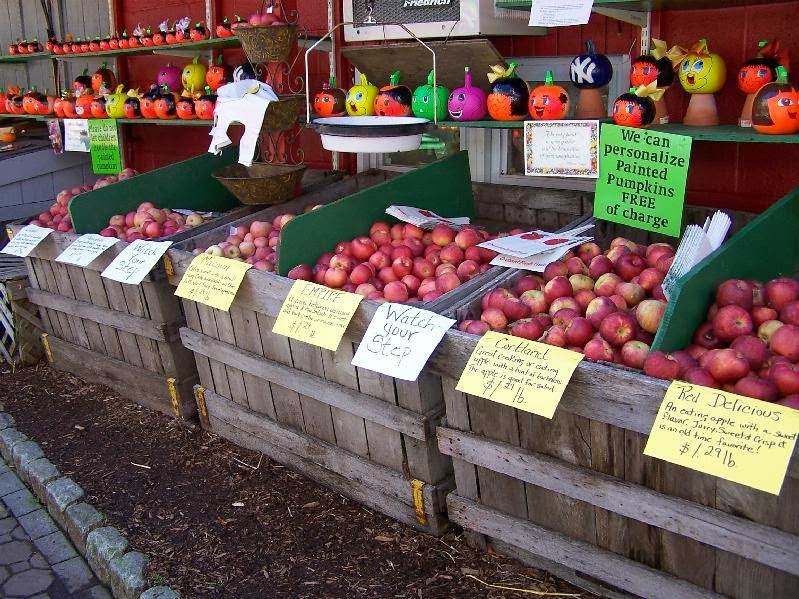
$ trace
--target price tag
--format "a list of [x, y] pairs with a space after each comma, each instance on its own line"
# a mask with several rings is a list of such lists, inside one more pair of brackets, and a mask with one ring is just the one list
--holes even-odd
[[9, 235], [11, 240], [0, 252], [3, 253], [20, 257], [27, 257], [39, 243], [54, 231], [48, 228], [43, 228], [36, 225], [28, 225], [20, 229], [16, 236]]
[[480, 340], [472, 353], [456, 387], [457, 390], [552, 419], [564, 391], [583, 355], [561, 348], [500, 333], [488, 332]]
[[113, 237], [106, 237], [95, 234], [85, 234], [78, 238], [57, 257], [55, 261], [83, 267], [87, 266], [108, 249], [116, 244], [119, 240]]
[[273, 328], [274, 333], [286, 336], [333, 351], [336, 351], [349, 323], [363, 298], [363, 296], [326, 287], [303, 280], [296, 280], [281, 308]]
[[415, 381], [424, 366], [446, 332], [456, 321], [416, 307], [392, 303], [385, 303], [378, 308], [352, 361], [353, 365], [403, 380]]
[[137, 285], [142, 281], [157, 263], [172, 243], [171, 241], [156, 242], [140, 240], [135, 240], [121, 252], [117, 256], [105, 269], [100, 276], [123, 283]]
[[776, 404], [674, 380], [667, 391], [650, 433], [644, 454], [773, 494], [779, 494], [799, 431], [799, 411]]
[[246, 273], [252, 266], [247, 263], [203, 253], [194, 258], [183, 276], [174, 295], [210, 306], [219, 310], [228, 311]]

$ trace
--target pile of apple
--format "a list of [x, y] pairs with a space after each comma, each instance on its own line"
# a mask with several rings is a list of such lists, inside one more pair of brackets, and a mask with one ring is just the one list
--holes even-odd
[[397, 302], [432, 301], [491, 268], [489, 263], [497, 253], [476, 245], [493, 237], [489, 233], [468, 226], [457, 231], [444, 224], [437, 225], [430, 232], [412, 224], [377, 222], [371, 226], [368, 236], [360, 236], [348, 241], [341, 241], [332, 251], [321, 255], [314, 266], [303, 264], [292, 269], [288, 274], [289, 278], [312, 281], [326, 286], [360, 294], [371, 300]]
[[747, 396], [799, 408], [799, 281], [791, 278], [778, 278], [765, 283], [733, 279], [723, 282], [717, 289], [715, 302], [708, 311], [707, 320], [695, 332], [692, 343], [683, 351], [672, 353], [670, 359], [659, 357], [657, 366], [653, 364], [648, 373], [660, 378], [685, 380], [692, 383], [725, 390]]
[[92, 191], [132, 177], [138, 174], [134, 169], [126, 168], [118, 175], [102, 177], [92, 185], [84, 185], [59, 192], [54, 203], [47, 211], [40, 214], [29, 223], [43, 227], [50, 228], [62, 232], [74, 232], [74, 230], [68, 210], [68, 203], [74, 197], [82, 193]]
[[109, 226], [100, 231], [100, 235], [106, 237], [114, 237], [127, 242], [138, 240], [150, 240], [173, 235], [196, 227], [206, 222], [202, 215], [194, 212], [186, 216], [167, 208], [159, 209], [151, 202], [142, 202], [135, 210], [124, 215], [120, 214], [114, 215], [109, 219]]
[[457, 325], [461, 331], [481, 335], [489, 331], [503, 332], [580, 352], [591, 360], [613, 362], [637, 369], [643, 368], [666, 307], [666, 300], [662, 288], [662, 281], [673, 260], [675, 249], [668, 244], [660, 243], [644, 246], [623, 238], [615, 238], [606, 253], [594, 242], [580, 245], [560, 260], [547, 265], [542, 277], [534, 274], [526, 275], [517, 280], [512, 289], [497, 288], [482, 297], [480, 320], [464, 320]]
[[255, 269], [268, 272], [274, 272], [277, 259], [277, 253], [281, 229], [296, 216], [290, 212], [276, 216], [271, 222], [259, 221], [253, 221], [249, 226], [241, 225], [231, 229], [230, 234], [223, 242], [207, 247], [198, 247], [193, 250], [194, 254], [206, 253], [252, 264]]

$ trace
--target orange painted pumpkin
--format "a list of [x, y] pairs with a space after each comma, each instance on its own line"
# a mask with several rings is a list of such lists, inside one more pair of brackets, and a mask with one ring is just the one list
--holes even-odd
[[113, 72], [109, 69], [107, 67], [106, 63], [103, 63], [99, 69], [92, 75], [91, 84], [92, 90], [95, 94], [100, 93], [101, 88], [104, 88], [108, 90], [114, 90], [117, 86], [117, 81]]
[[93, 118], [103, 119], [108, 117], [105, 107], [106, 99], [104, 96], [97, 96], [92, 99], [90, 106], [91, 114]]
[[92, 118], [91, 107], [93, 100], [93, 96], [87, 92], [77, 97], [75, 101], [75, 111], [78, 118]]
[[758, 132], [768, 134], [791, 134], [799, 132], [799, 91], [788, 81], [787, 72], [784, 67], [780, 66], [776, 68], [778, 75], [775, 82], [764, 85], [756, 94], [754, 100], [752, 118], [752, 126]]
[[568, 94], [564, 88], [556, 84], [555, 86], [552, 71], [547, 71], [544, 85], [537, 86], [531, 93], [529, 103], [529, 110], [530, 114], [534, 120], [557, 120], [566, 118], [568, 114], [570, 106], [570, 99]]
[[314, 95], [313, 107], [315, 114], [320, 117], [333, 117], [346, 116], [346, 92], [336, 87], [336, 80], [333, 76], [329, 82], [324, 83], [321, 91]]

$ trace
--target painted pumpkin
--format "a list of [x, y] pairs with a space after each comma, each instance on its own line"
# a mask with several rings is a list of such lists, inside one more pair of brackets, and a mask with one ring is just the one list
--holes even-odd
[[108, 116], [115, 119], [120, 118], [124, 118], [125, 115], [124, 108], [128, 95], [122, 91], [124, 86], [122, 85], [118, 85], [114, 93], [107, 96], [105, 103], [105, 110]]
[[158, 73], [156, 81], [159, 86], [167, 85], [170, 89], [180, 89], [182, 78], [182, 73], [181, 69], [168, 63], [168, 64], [161, 68]]
[[350, 88], [346, 96], [346, 101], [347, 113], [351, 116], [371, 116], [375, 114], [374, 109], [375, 100], [379, 92], [378, 88], [369, 82], [366, 75], [362, 73], [360, 75], [360, 83]]
[[76, 107], [76, 100], [74, 96], [70, 94], [65, 94], [61, 104], [64, 115], [64, 118], [78, 118]]
[[[64, 101], [65, 101], [63, 97], [58, 97], [54, 102], [53, 108], [55, 116], [58, 118], [65, 118], [64, 109]], [[3, 101], [4, 94], [0, 94], [0, 102]], [[0, 103], [0, 111], [1, 113], [4, 106]]]
[[103, 96], [95, 96], [92, 101], [90, 107], [91, 114], [93, 118], [103, 119], [108, 117], [105, 106], [106, 102], [106, 98]]
[[141, 118], [141, 99], [137, 92], [133, 90], [130, 90], [123, 106], [124, 117], [128, 119], [134, 119]]
[[412, 111], [412, 102], [413, 94], [409, 88], [400, 84], [401, 75], [400, 71], [394, 71], [390, 76], [390, 84], [381, 88], [375, 100], [375, 104], [374, 109], [377, 116], [392, 117], [405, 117], [410, 115]]
[[199, 22], [190, 30], [189, 38], [193, 41], [198, 41], [202, 40], [207, 39], [209, 35], [203, 23]]
[[159, 98], [160, 92], [157, 86], [152, 86], [150, 90], [141, 97], [140, 106], [141, 114], [143, 118], [154, 119], [158, 118], [155, 109], [155, 103]]
[[205, 82], [206, 86], [210, 87], [214, 92], [222, 86], [230, 82], [230, 75], [229, 70], [226, 66], [222, 64], [222, 57], [220, 54], [217, 65], [211, 66], [206, 73]]
[[564, 119], [568, 114], [570, 106], [570, 99], [568, 94], [564, 88], [554, 84], [552, 71], [547, 71], [544, 85], [537, 86], [531, 93], [529, 101], [529, 110], [530, 114], [534, 120], [557, 120]]
[[155, 113], [157, 118], [166, 120], [177, 119], [176, 105], [179, 100], [179, 96], [168, 89], [169, 88], [164, 87], [155, 103]]
[[37, 91], [35, 87], [32, 87], [30, 91], [24, 95], [22, 104], [24, 113], [30, 115], [38, 115], [38, 106], [41, 101], [45, 100], [45, 96]]
[[20, 115], [25, 114], [25, 110], [24, 106], [25, 96], [20, 93], [11, 96], [7, 102], [7, 106], [9, 114]]
[[739, 69], [737, 80], [737, 84], [741, 92], [748, 94], [754, 94], [765, 84], [777, 81], [777, 67], [781, 65], [787, 70], [789, 69], [789, 60], [787, 51], [783, 49], [778, 39], [770, 42], [763, 40], [758, 43], [759, 50], [756, 57], [745, 62]]
[[191, 92], [195, 90], [200, 90], [204, 88], [206, 80], [207, 68], [204, 64], [199, 63], [199, 55], [194, 58], [192, 62], [184, 67], [182, 73], [182, 80], [183, 88]]
[[726, 66], [724, 61], [718, 54], [709, 52], [704, 39], [693, 46], [679, 65], [679, 76], [680, 82], [685, 91], [691, 94], [713, 94], [720, 90], [725, 82], [726, 74]]
[[87, 89], [91, 89], [92, 85], [92, 77], [88, 75], [88, 69], [83, 71], [83, 74], [76, 77], [73, 82], [72, 89], [76, 94], [80, 94], [84, 93]]
[[217, 96], [212, 93], [211, 87], [205, 87], [205, 94], [195, 100], [195, 113], [199, 119], [211, 120], [214, 116], [214, 110], [217, 98]]
[[621, 95], [614, 102], [612, 113], [614, 123], [621, 126], [637, 128], [645, 127], [649, 125], [654, 121], [656, 110], [655, 105], [652, 99], [648, 97], [643, 97], [636, 94], [636, 88], [631, 88], [629, 92]]
[[91, 107], [94, 98], [88, 91], [83, 94], [76, 97], [75, 104], [75, 111], [78, 118], [92, 118]]
[[516, 121], [525, 120], [528, 115], [528, 105], [530, 97], [529, 90], [526, 82], [515, 75], [517, 63], [511, 62], [507, 69], [501, 65], [492, 66], [492, 72], [488, 74], [488, 79], [491, 84], [487, 98], [487, 107], [489, 115], [496, 121]]
[[[656, 80], [658, 87], [663, 88], [670, 87], [674, 81], [674, 70], [670, 58], [664, 54], [659, 58], [651, 54], [641, 55], [632, 62], [630, 76], [630, 82], [632, 86], [636, 87], [648, 85]], [[653, 48], [652, 52], [656, 52]]]
[[117, 34], [114, 34], [114, 35], [110, 37], [108, 41], [109, 45], [109, 49], [114, 50], [119, 49], [120, 47], [119, 42], [119, 38]]
[[129, 48], [129, 40], [128, 35], [126, 31], [123, 31], [123, 32], [120, 37], [118, 42], [120, 50], [121, 49], [125, 49]]
[[485, 118], [487, 111], [487, 97], [485, 92], [481, 88], [473, 86], [473, 80], [469, 67], [465, 67], [464, 86], [453, 90], [450, 95], [447, 104], [447, 110], [451, 118], [456, 121], [477, 121]]
[[260, 72], [255, 69], [248, 61], [246, 61], [234, 69], [233, 74], [233, 81], [236, 82], [243, 80], [257, 80], [260, 76]]
[[103, 63], [97, 71], [92, 76], [92, 81], [91, 85], [92, 91], [96, 94], [100, 93], [100, 89], [112, 90], [116, 88], [117, 82], [115, 75], [109, 68], [108, 70], [106, 63]]
[[347, 115], [346, 98], [346, 91], [336, 87], [336, 81], [335, 77], [331, 77], [330, 81], [323, 84], [321, 91], [315, 94], [313, 104], [314, 113], [320, 117], [338, 117]]
[[413, 114], [418, 117], [430, 120], [444, 120], [447, 116], [447, 104], [450, 93], [449, 89], [441, 85], [434, 85], [433, 76], [435, 72], [431, 71], [428, 75], [426, 84], [418, 87], [414, 91], [412, 104]]
[[96, 52], [100, 50], [100, 41], [99, 36], [89, 42], [89, 51], [94, 52]]
[[110, 42], [110, 38], [105, 38], [100, 41], [99, 46], [100, 50], [102, 51], [106, 51], [111, 49]]
[[760, 133], [769, 134], [791, 134], [799, 132], [799, 91], [788, 81], [787, 72], [783, 66], [777, 68], [778, 76], [775, 82], [764, 85], [756, 94], [754, 100], [752, 118], [752, 127]]
[[589, 40], [586, 43], [586, 53], [576, 56], [572, 61], [570, 67], [570, 81], [579, 89], [595, 89], [604, 87], [611, 81], [613, 73], [611, 62], [606, 55], [596, 53], [593, 41]]
[[186, 120], [192, 120], [196, 119], [194, 100], [191, 95], [185, 92], [176, 103], [176, 112], [179, 119]]
[[90, 43], [88, 39], [83, 41], [80, 44], [80, 52], [85, 53], [90, 51]]
[[54, 115], [55, 111], [54, 108], [57, 98], [48, 94], [45, 89], [45, 94], [43, 98], [38, 102], [37, 107], [37, 114], [41, 116], [47, 116]]

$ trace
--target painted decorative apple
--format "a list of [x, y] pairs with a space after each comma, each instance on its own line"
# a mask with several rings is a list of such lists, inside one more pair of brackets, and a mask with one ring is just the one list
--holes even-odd
[[99, 36], [89, 42], [89, 51], [92, 52], [96, 52], [100, 50], [100, 41]]
[[790, 64], [787, 50], [782, 48], [778, 40], [769, 41], [763, 40], [758, 43], [759, 50], [756, 57], [747, 61], [740, 67], [736, 81], [740, 91], [747, 94], [739, 120], [739, 127], [752, 127], [752, 111], [755, 95], [763, 85], [777, 81], [777, 67], [782, 66], [789, 71]]
[[351, 116], [371, 116], [375, 114], [374, 109], [375, 100], [379, 92], [378, 88], [370, 83], [366, 75], [361, 72], [359, 84], [352, 86], [348, 91], [346, 96], [347, 108], [347, 113]]
[[213, 94], [210, 87], [206, 87], [203, 95], [194, 101], [195, 113], [198, 119], [212, 120], [214, 116], [214, 110], [217, 98], [217, 96]]
[[315, 94], [313, 104], [314, 113], [320, 117], [338, 117], [347, 115], [347, 108], [346, 91], [336, 87], [336, 78], [331, 76], [330, 80], [322, 85], [322, 90]]
[[692, 95], [689, 106], [683, 121], [684, 125], [697, 126], [717, 125], [719, 121], [713, 94], [721, 89], [726, 79], [726, 66], [723, 59], [717, 54], [711, 53], [708, 49], [706, 40], [702, 39], [694, 45], [681, 62], [678, 71], [680, 82], [685, 91]]
[[615, 101], [613, 107], [613, 119], [615, 124], [626, 127], [641, 128], [646, 127], [654, 121], [655, 117], [655, 106], [653, 100], [647, 96], [640, 96], [636, 94], [636, 88], [630, 88], [629, 92], [621, 95]]
[[764, 85], [755, 96], [753, 105], [752, 124], [753, 128], [760, 133], [769, 134], [791, 134], [799, 132], [799, 92], [794, 85], [788, 81], [787, 70], [780, 65], [777, 69], [778, 76], [775, 82]]
[[552, 71], [547, 71], [544, 85], [537, 86], [530, 94], [529, 105], [529, 110], [530, 114], [534, 120], [557, 120], [565, 118], [568, 114], [570, 106], [570, 99], [568, 94], [564, 88], [558, 85], [555, 85]]
[[107, 96], [105, 102], [105, 110], [108, 116], [108, 117], [116, 119], [125, 117], [125, 103], [128, 98], [127, 94], [123, 92], [123, 85], [119, 84], [114, 93]]
[[100, 93], [101, 89], [112, 90], [116, 88], [117, 84], [116, 78], [113, 72], [107, 68], [107, 63], [102, 63], [99, 69], [92, 75], [91, 84], [92, 91], [96, 94]]
[[121, 49], [125, 49], [129, 48], [129, 40], [128, 35], [126, 31], [125, 32], [124, 30], [119, 39], [119, 48]]
[[390, 75], [390, 84], [381, 88], [375, 99], [374, 111], [377, 116], [400, 117], [410, 116], [412, 109], [412, 102], [413, 94], [409, 88], [400, 84], [401, 72], [397, 70]]
[[216, 26], [216, 36], [220, 38], [230, 37], [234, 35], [233, 34], [230, 23], [227, 17], [224, 17], [222, 22]]
[[108, 41], [109, 47], [110, 48], [108, 49], [115, 50], [120, 48], [120, 42], [119, 37], [117, 33], [116, 33], [110, 37]]
[[529, 89], [527, 83], [515, 75], [515, 71], [518, 64], [512, 61], [507, 68], [501, 65], [495, 65], [491, 67], [492, 71], [488, 76], [490, 86], [487, 98], [487, 107], [489, 115], [496, 121], [515, 121], [524, 120], [528, 117]]
[[76, 94], [80, 94], [84, 92], [88, 89], [92, 89], [92, 77], [88, 73], [88, 69], [85, 69], [82, 75], [77, 76], [73, 82], [72, 89]]
[[580, 90], [574, 115], [578, 118], [585, 119], [603, 118], [607, 116], [607, 109], [600, 90], [611, 81], [613, 73], [612, 66], [607, 56], [596, 53], [593, 41], [589, 40], [586, 43], [586, 53], [575, 57], [570, 66], [570, 81]]
[[139, 41], [141, 45], [145, 47], [149, 47], [153, 46], [152, 34], [152, 30], [149, 26], [139, 37]]
[[204, 88], [206, 80], [207, 68], [204, 64], [199, 63], [199, 55], [194, 58], [192, 62], [184, 67], [182, 73], [182, 80], [183, 88], [191, 92], [195, 90], [200, 90]]
[[161, 68], [158, 73], [156, 80], [158, 85], [161, 86], [165, 85], [172, 89], [180, 89], [181, 83], [182, 72], [180, 68], [169, 63]]
[[217, 64], [210, 67], [207, 71], [205, 81], [207, 86], [211, 88], [214, 92], [222, 86], [230, 82], [230, 73], [228, 68], [222, 63], [223, 58], [220, 54]]
[[434, 72], [430, 71], [427, 79], [427, 83], [414, 89], [412, 105], [413, 114], [420, 118], [425, 118], [429, 120], [442, 120], [446, 119], [448, 113], [447, 108], [448, 99], [450, 95], [450, 90], [442, 85], [434, 84]]
[[111, 49], [110, 42], [110, 38], [105, 38], [99, 41], [99, 49], [102, 51], [106, 51]]
[[453, 90], [450, 95], [447, 104], [447, 110], [451, 118], [456, 121], [477, 121], [485, 118], [487, 111], [487, 97], [485, 92], [481, 88], [473, 86], [473, 80], [469, 67], [465, 67], [464, 86]]

